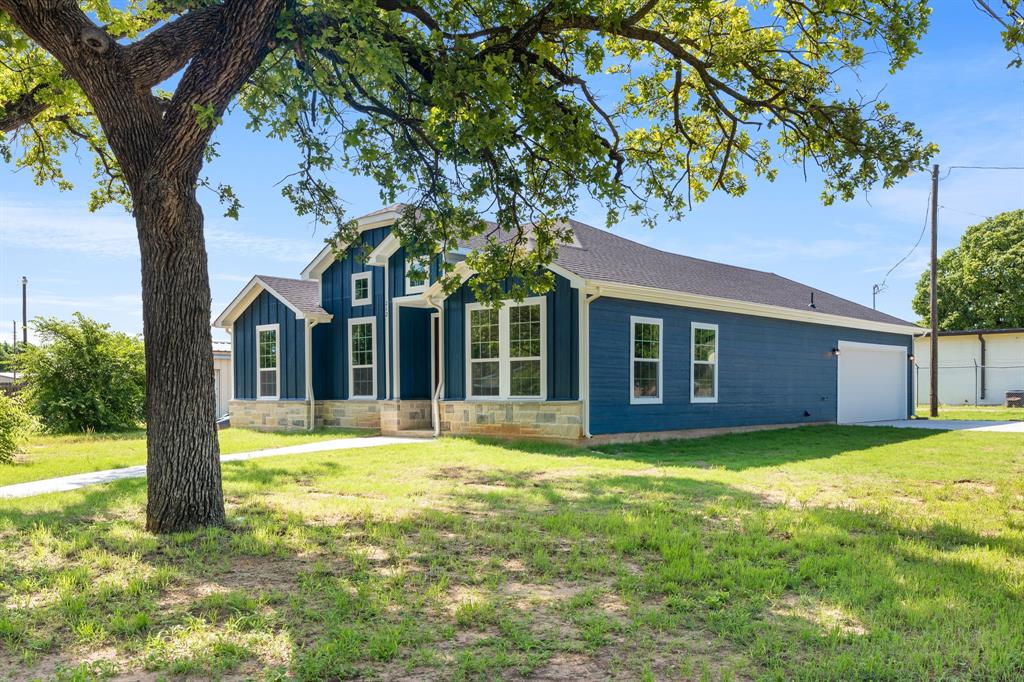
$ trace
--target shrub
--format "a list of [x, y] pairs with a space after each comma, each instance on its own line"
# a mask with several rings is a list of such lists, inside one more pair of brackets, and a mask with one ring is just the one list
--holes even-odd
[[22, 405], [20, 400], [0, 393], [0, 463], [10, 463], [13, 459], [13, 455], [29, 433], [32, 421]]
[[76, 313], [72, 321], [64, 321], [54, 318], [38, 318], [34, 324], [39, 343], [24, 350], [18, 357], [18, 364], [24, 374], [27, 387], [24, 392], [28, 408], [48, 430], [62, 432], [95, 430], [105, 431], [136, 427], [143, 419], [145, 395], [145, 372], [144, 349], [141, 341], [122, 333], [110, 331], [109, 326]]

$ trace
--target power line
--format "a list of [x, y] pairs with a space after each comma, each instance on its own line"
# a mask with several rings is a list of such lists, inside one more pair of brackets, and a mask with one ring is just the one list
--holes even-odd
[[952, 171], [956, 169], [994, 170], [1024, 171], [1024, 166], [993, 166], [971, 165], [955, 165], [947, 167], [947, 173], [940, 179], [944, 180], [949, 177]]
[[940, 209], [968, 215], [986, 220], [990, 218], [990, 216], [983, 215], [959, 209], [949, 207], [944, 205], [939, 206]]
[[886, 272], [881, 283], [877, 285], [876, 293], [881, 293], [884, 289], [888, 277], [913, 254], [920, 245], [927, 229], [931, 208], [931, 197], [932, 193], [930, 189], [926, 204], [926, 208], [923, 225], [916, 241], [912, 248], [893, 266]]

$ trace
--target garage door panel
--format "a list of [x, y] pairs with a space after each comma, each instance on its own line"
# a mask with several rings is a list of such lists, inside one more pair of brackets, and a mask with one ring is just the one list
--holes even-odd
[[901, 346], [889, 346], [840, 342], [840, 355], [838, 361], [838, 401], [837, 420], [841, 423], [855, 423], [903, 419], [907, 417], [907, 368], [906, 349]]

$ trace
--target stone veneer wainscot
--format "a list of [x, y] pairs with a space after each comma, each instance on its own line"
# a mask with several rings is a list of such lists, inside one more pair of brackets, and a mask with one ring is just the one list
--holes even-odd
[[578, 401], [554, 401], [542, 402], [520, 401], [441, 401], [440, 406], [441, 432], [456, 435], [475, 435], [550, 439], [579, 440], [582, 436], [582, 403]]

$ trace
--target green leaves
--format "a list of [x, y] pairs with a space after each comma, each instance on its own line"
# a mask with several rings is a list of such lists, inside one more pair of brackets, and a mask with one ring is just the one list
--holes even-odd
[[[938, 261], [938, 324], [940, 330], [981, 329], [1024, 327], [1024, 209], [999, 214], [967, 229], [958, 247], [945, 252]], [[913, 302], [914, 311], [927, 321], [929, 317], [930, 278], [927, 270], [919, 280]]]

